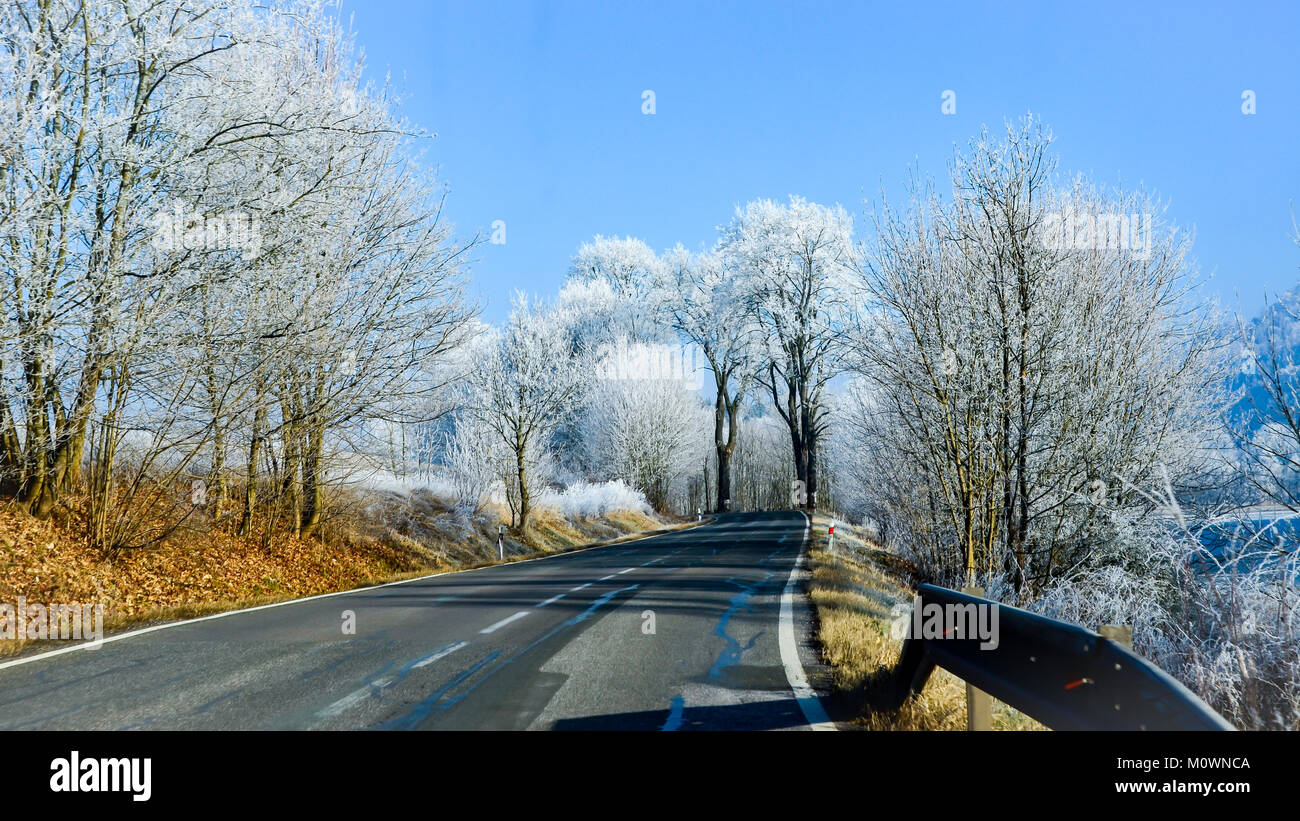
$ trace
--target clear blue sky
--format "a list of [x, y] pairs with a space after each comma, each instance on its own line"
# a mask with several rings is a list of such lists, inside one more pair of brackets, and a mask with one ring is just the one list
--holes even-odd
[[[709, 244], [737, 205], [757, 197], [785, 198], [791, 193], [846, 207], [865, 230], [864, 200], [901, 196], [912, 164], [940, 178], [956, 144], [1032, 109], [1054, 130], [1061, 169], [1155, 191], [1170, 201], [1172, 219], [1197, 229], [1196, 256], [1215, 294], [1253, 314], [1268, 292], [1285, 290], [1300, 281], [1300, 250], [1291, 240], [1292, 201], [1300, 196], [1300, 3], [898, 3], [432, 2], [428, 0], [343, 0], [374, 79], [389, 72], [407, 97], [402, 114], [438, 135], [425, 150], [451, 188], [447, 214], [465, 234], [504, 219], [507, 243], [480, 247], [472, 271], [490, 322], [503, 318], [512, 289], [553, 294], [577, 245], [597, 233], [640, 236], [658, 251], [679, 241], [694, 249]], [[941, 93], [956, 92], [957, 114], [941, 115]], [[1256, 92], [1256, 115], [1240, 112], [1245, 89]], [[642, 91], [656, 94], [656, 114], [642, 115]]]

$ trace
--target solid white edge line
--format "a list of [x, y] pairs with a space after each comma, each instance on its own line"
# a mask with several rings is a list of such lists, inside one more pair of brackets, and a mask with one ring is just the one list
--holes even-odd
[[780, 653], [786, 677], [797, 702], [811, 729], [815, 731], [833, 731], [838, 729], [828, 718], [816, 693], [808, 684], [806, 675], [798, 655], [793, 623], [793, 591], [804, 560], [804, 551], [810, 531], [811, 521], [807, 514], [800, 511], [805, 519], [805, 529], [800, 547], [781, 597], [778, 634]]
[[110, 636], [99, 640], [57, 649], [0, 663], [0, 670], [27, 664], [73, 652], [99, 649], [102, 645], [158, 631], [236, 615], [327, 598], [353, 594], [445, 576], [468, 573], [575, 555], [584, 552], [621, 546], [641, 541], [660, 537], [695, 528], [682, 528], [664, 533], [651, 534], [621, 541], [505, 563], [461, 570], [448, 571], [392, 582], [282, 601], [269, 604], [218, 613], [207, 616], [156, 625]]

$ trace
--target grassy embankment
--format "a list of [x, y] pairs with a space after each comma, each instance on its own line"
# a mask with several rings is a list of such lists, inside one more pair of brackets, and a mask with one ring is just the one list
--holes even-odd
[[[966, 684], [950, 673], [937, 667], [923, 691], [896, 710], [885, 709], [892, 686], [892, 673], [903, 643], [891, 636], [892, 607], [910, 602], [915, 592], [906, 580], [912, 576], [908, 561], [857, 535], [841, 522], [837, 522], [834, 555], [827, 552], [827, 530], [833, 519], [823, 514], [814, 516], [810, 560], [812, 575], [809, 590], [817, 621], [817, 636], [823, 659], [831, 667], [835, 702], [855, 716], [850, 726], [870, 730], [966, 730]], [[992, 716], [994, 730], [1045, 729], [1042, 725], [1004, 704], [994, 700]]]

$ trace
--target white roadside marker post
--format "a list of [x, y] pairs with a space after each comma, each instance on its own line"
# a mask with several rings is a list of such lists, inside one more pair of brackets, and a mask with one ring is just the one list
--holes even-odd
[[834, 539], [835, 525], [833, 521], [829, 526], [828, 533], [828, 552], [834, 553]]
[[498, 541], [499, 557], [500, 561], [504, 559], [504, 548], [503, 544], [504, 526], [503, 524], [499, 526]]

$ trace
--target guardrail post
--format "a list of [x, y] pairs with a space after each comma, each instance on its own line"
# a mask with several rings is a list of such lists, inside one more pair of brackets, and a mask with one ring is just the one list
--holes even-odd
[[[991, 714], [991, 696], [966, 682], [968, 731], [992, 731]], [[984, 588], [980, 586], [966, 586], [961, 592], [983, 598], [985, 594]]]
[[1102, 625], [1097, 632], [1101, 635], [1132, 650], [1133, 632], [1132, 627], [1128, 625]]

